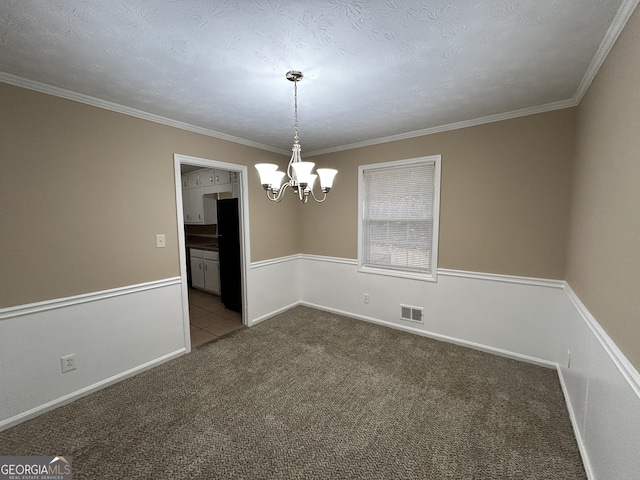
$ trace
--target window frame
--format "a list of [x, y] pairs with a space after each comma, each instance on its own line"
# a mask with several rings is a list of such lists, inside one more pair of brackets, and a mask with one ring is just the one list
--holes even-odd
[[[437, 282], [440, 205], [441, 163], [441, 154], [428, 156], [363, 165], [358, 165], [358, 243], [357, 247], [358, 271], [364, 273], [389, 276], [433, 282]], [[431, 262], [431, 273], [422, 273], [395, 267], [388, 268], [364, 264], [364, 175], [366, 171], [398, 168], [414, 165], [424, 165], [427, 164], [434, 164], [434, 187]]]

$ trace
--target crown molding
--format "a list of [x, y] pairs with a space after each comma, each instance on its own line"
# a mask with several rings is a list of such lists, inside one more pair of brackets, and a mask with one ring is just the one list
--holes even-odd
[[17, 86], [97, 107], [161, 124], [239, 144], [284, 155], [289, 155], [288, 151], [208, 129], [189, 124], [108, 101], [42, 83], [3, 72], [0, 72], [0, 82]]
[[622, 3], [595, 55], [580, 84], [574, 96], [574, 101], [577, 106], [580, 103], [607, 57], [634, 11], [640, 0], [625, 0]]
[[482, 117], [425, 129], [393, 135], [335, 147], [307, 152], [306, 157], [314, 156], [381, 144], [449, 131], [505, 120], [577, 106], [576, 100], [570, 99], [550, 103]]
[[640, 0], [624, 0], [621, 5], [587, 70], [572, 99], [565, 100], [528, 108], [473, 119], [406, 133], [395, 135], [334, 147], [307, 152], [307, 157], [320, 155], [396, 141], [480, 125], [529, 115], [578, 106], [620, 35], [629, 19], [640, 2]]
[[[409, 132], [388, 136], [307, 152], [305, 157], [310, 157], [408, 139], [490, 123], [577, 106], [581, 101], [629, 19], [640, 2], [640, 0], [624, 0], [621, 5], [573, 97], [574, 98], [521, 109]], [[0, 82], [14, 85], [98, 107], [161, 124], [255, 148], [283, 155], [290, 155], [289, 151], [211, 130], [171, 119], [68, 90], [2, 72], [0, 72]]]

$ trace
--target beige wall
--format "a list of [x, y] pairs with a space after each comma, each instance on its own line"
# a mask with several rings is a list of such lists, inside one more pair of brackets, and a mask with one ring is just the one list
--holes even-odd
[[[2, 152], [0, 177], [0, 308], [101, 290], [179, 275], [173, 156], [178, 153], [250, 166], [260, 161], [287, 162], [283, 156], [193, 133], [5, 84], [0, 84], [0, 133]], [[252, 261], [299, 253], [299, 241], [291, 224], [277, 221], [284, 215], [294, 215], [298, 207], [293, 201], [274, 206], [263, 197], [255, 170], [252, 166], [249, 170]], [[166, 233], [167, 249], [155, 249], [155, 233]]]
[[574, 183], [568, 248], [567, 281], [586, 306], [636, 368], [640, 370], [640, 67], [638, 53], [640, 49], [640, 11], [636, 9], [578, 109]]
[[309, 205], [304, 206], [302, 248], [305, 253], [351, 258], [357, 257], [357, 165], [438, 154], [442, 155], [440, 245], [439, 267], [443, 268], [557, 279], [564, 278], [565, 252], [570, 193], [575, 117], [575, 109], [566, 109], [390, 143], [308, 158], [320, 165], [338, 168], [339, 173], [329, 199], [323, 206]]

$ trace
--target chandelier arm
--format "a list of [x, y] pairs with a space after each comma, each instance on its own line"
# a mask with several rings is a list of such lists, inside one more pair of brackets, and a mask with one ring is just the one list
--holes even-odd
[[280, 201], [283, 197], [283, 195], [286, 190], [290, 185], [290, 184], [291, 183], [287, 182], [282, 185], [280, 190], [279, 190], [277, 198], [280, 199], [277, 201]]
[[288, 182], [282, 185], [282, 186], [275, 197], [274, 201], [278, 203], [283, 199], [283, 195], [287, 188], [290, 184]]
[[327, 198], [327, 191], [323, 192], [323, 198], [319, 200], [316, 196], [313, 190], [311, 190], [311, 193], [314, 199], [317, 203], [321, 203], [325, 201]]
[[272, 201], [279, 203], [283, 198], [283, 194], [287, 187], [289, 187], [289, 183], [285, 183], [278, 191], [277, 193], [274, 193], [273, 190], [267, 189], [266, 192], [267, 198]]
[[271, 201], [278, 203], [280, 200], [276, 199], [278, 198], [274, 196], [272, 191], [270, 195], [270, 190], [268, 189], [265, 190], [267, 198]]
[[294, 163], [295, 159], [295, 153], [293, 153], [290, 160], [288, 164], [287, 170], [287, 174], [290, 180], [293, 180], [292, 171], [292, 164]]

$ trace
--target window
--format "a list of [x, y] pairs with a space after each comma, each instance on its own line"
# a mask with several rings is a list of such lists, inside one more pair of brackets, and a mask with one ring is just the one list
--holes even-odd
[[436, 281], [437, 272], [437, 259], [440, 183], [440, 155], [360, 166], [359, 171], [359, 247], [358, 255], [360, 271]]

